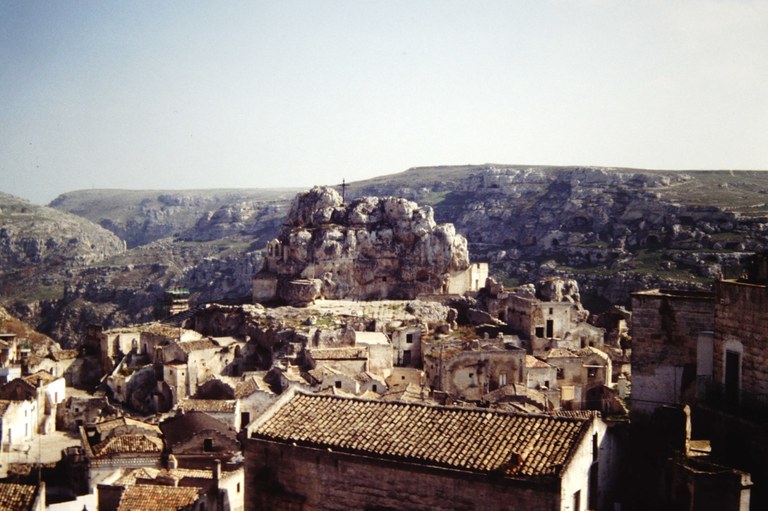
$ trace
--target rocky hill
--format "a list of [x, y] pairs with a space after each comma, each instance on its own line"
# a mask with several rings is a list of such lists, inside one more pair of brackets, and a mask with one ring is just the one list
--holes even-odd
[[366, 197], [346, 202], [332, 187], [315, 187], [309, 192], [297, 195], [279, 237], [268, 244], [267, 263], [256, 279], [263, 284], [263, 295], [259, 294], [259, 301], [279, 298], [292, 303], [310, 302], [320, 296], [331, 299], [382, 299], [387, 298], [412, 299], [421, 294], [448, 292], [454, 275], [463, 275], [469, 266], [466, 238], [456, 233], [452, 224], [436, 224], [431, 207], [420, 207], [415, 203], [399, 197]]
[[[599, 168], [483, 165], [475, 166], [417, 168], [396, 174], [336, 187], [348, 205], [365, 196], [398, 197], [433, 207], [435, 223], [453, 223], [456, 233], [467, 239], [471, 261], [489, 261], [492, 275], [509, 287], [558, 275], [578, 280], [584, 305], [597, 313], [609, 304], [628, 304], [630, 292], [651, 287], [709, 287], [717, 276], [738, 276], [748, 253], [765, 249], [768, 242], [768, 173], [729, 171], [655, 171]], [[240, 190], [164, 191], [87, 191], [64, 194], [51, 205], [85, 217], [81, 218], [2, 195], [0, 237], [0, 303], [67, 346], [76, 344], [86, 323], [97, 322], [111, 326], [150, 320], [160, 315], [163, 290], [175, 286], [189, 288], [194, 303], [243, 299], [250, 294], [251, 276], [261, 268], [265, 245], [280, 233], [295, 193], [288, 191]]]
[[75, 191], [63, 194], [51, 202], [50, 206], [88, 219], [111, 231], [124, 240], [129, 248], [147, 244], [160, 239], [186, 233], [190, 238], [200, 241], [208, 241], [241, 232], [253, 234], [247, 230], [260, 223], [301, 190], [224, 189], [218, 190], [94, 190]]
[[125, 251], [125, 243], [112, 233], [80, 217], [54, 209], [35, 205], [24, 200], [7, 194], [0, 193], [0, 296], [29, 301], [60, 297], [62, 283], [72, 276], [73, 272]]
[[395, 194], [433, 205], [437, 221], [453, 222], [458, 232], [466, 234], [472, 258], [490, 261], [492, 273], [510, 284], [529, 282], [557, 274], [580, 281], [586, 304], [598, 311], [610, 303], [627, 303], [630, 291], [651, 287], [708, 287], [716, 277], [737, 275], [742, 269], [748, 252], [764, 250], [768, 244], [768, 173], [721, 171], [650, 171], [626, 169], [537, 167], [486, 165], [476, 167], [418, 168], [388, 177], [352, 184], [347, 195]]

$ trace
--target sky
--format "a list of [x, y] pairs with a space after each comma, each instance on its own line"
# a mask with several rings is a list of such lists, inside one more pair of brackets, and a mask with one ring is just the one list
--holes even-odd
[[63, 192], [94, 188], [158, 189], [311, 187], [396, 173], [416, 166], [480, 164], [583, 165], [668, 169], [768, 169], [768, 1], [732, 0], [475, 0], [374, 0], [174, 1], [0, 0], [0, 190], [44, 205]]

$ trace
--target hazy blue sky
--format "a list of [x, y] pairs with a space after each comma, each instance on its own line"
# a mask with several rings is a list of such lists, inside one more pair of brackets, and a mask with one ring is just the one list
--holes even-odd
[[683, 169], [768, 169], [768, 1], [663, 0], [481, 1], [245, 1], [0, 1], [0, 190], [45, 204], [61, 192], [89, 188], [295, 187], [355, 180], [426, 165], [480, 163], [591, 165]]

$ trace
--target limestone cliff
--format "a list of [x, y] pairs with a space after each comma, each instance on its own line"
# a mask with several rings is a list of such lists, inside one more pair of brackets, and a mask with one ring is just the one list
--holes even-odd
[[410, 299], [420, 294], [447, 292], [451, 290], [451, 279], [470, 268], [466, 239], [456, 233], [452, 224], [436, 224], [432, 209], [401, 198], [389, 197], [363, 197], [348, 203], [331, 187], [316, 187], [295, 199], [279, 237], [268, 244], [266, 265], [256, 279], [255, 298], [264, 300], [272, 297], [296, 303], [306, 302], [318, 297], [333, 299], [350, 298], [363, 299], [386, 298]]

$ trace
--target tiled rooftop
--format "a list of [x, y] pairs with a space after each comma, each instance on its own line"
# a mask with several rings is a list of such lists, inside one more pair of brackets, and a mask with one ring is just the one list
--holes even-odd
[[63, 349], [61, 350], [51, 351], [50, 355], [53, 360], [58, 361], [65, 360], [69, 360], [77, 358], [78, 350], [74, 349]]
[[133, 434], [124, 434], [111, 437], [93, 446], [93, 452], [96, 457], [106, 457], [119, 454], [131, 454], [158, 453], [162, 452], [163, 444], [160, 438], [143, 435]]
[[115, 485], [134, 485], [138, 479], [150, 480], [156, 479], [159, 477], [169, 477], [178, 481], [184, 478], [207, 479], [213, 479], [213, 474], [212, 470], [200, 469], [188, 469], [184, 468], [168, 469], [159, 469], [147, 467], [142, 467], [127, 472], [113, 483]]
[[93, 426], [97, 432], [103, 436], [117, 428], [123, 428], [134, 427], [143, 429], [154, 433], [159, 436], [160, 432], [160, 428], [156, 425], [128, 417], [122, 416], [121, 417], [113, 418], [101, 421], [94, 424]]
[[552, 366], [543, 361], [540, 360], [535, 357], [530, 355], [526, 355], [525, 364], [526, 362], [526, 367], [531, 368], [548, 368]]
[[179, 487], [155, 485], [136, 485], [127, 487], [123, 493], [117, 511], [173, 511], [182, 509], [193, 504], [198, 500], [199, 488], [189, 487]]
[[36, 386], [39, 380], [43, 385], [47, 385], [54, 381], [58, 379], [58, 378], [52, 375], [47, 371], [41, 370], [31, 375], [22, 377], [23, 380], [32, 385]]
[[203, 339], [199, 340], [180, 342], [179, 345], [182, 350], [188, 353], [195, 351], [215, 349], [220, 349], [221, 347], [211, 339]]
[[588, 427], [587, 420], [494, 412], [485, 410], [438, 407], [393, 402], [371, 401], [325, 395], [311, 395], [298, 392], [271, 415], [265, 415], [253, 431], [253, 438], [352, 452], [405, 461], [480, 472], [503, 470], [507, 476], [536, 477], [558, 474]]
[[260, 390], [264, 390], [259, 384], [254, 377], [250, 377], [236, 384], [234, 391], [234, 397], [240, 399], [249, 396], [255, 392]]
[[33, 485], [9, 483], [0, 483], [0, 511], [21, 511], [30, 510], [35, 498], [37, 491], [37, 487]]
[[184, 411], [196, 411], [212, 413], [234, 413], [236, 408], [236, 400], [205, 399], [185, 399], [180, 406]]
[[308, 350], [314, 360], [333, 360], [356, 359], [367, 359], [367, 349], [364, 347], [340, 347], [338, 348], [314, 348]]
[[573, 351], [566, 348], [553, 348], [543, 353], [541, 356], [546, 359], [555, 358], [579, 358], [579, 355]]

